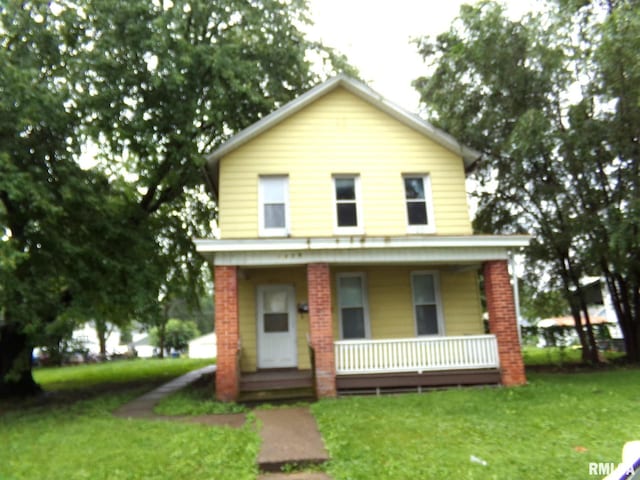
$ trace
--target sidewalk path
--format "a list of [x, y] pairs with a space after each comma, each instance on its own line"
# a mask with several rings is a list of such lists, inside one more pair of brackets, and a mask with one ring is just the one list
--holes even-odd
[[290, 408], [280, 408], [269, 410], [255, 410], [254, 412], [261, 424], [260, 434], [262, 439], [262, 446], [258, 458], [259, 467], [263, 471], [279, 471], [282, 466], [288, 464], [317, 464], [326, 462], [329, 458], [315, 420], [308, 407], [294, 407]]
[[[268, 410], [254, 410], [254, 414], [261, 424], [260, 433], [262, 444], [258, 459], [258, 466], [262, 472], [279, 472], [282, 465], [293, 464], [300, 466], [323, 463], [329, 458], [315, 420], [307, 407], [287, 407]], [[196, 381], [202, 376], [216, 371], [215, 364], [187, 373], [137, 398], [114, 411], [114, 415], [122, 418], [173, 421], [221, 426], [228, 426], [238, 428], [245, 424], [246, 415], [240, 414], [185, 416], [165, 416], [154, 413], [154, 407], [162, 399]], [[266, 473], [259, 476], [259, 480], [330, 480], [329, 476], [321, 472], [297, 472], [295, 473]]]
[[195, 370], [194, 370], [174, 379], [120, 407], [114, 411], [114, 415], [118, 417], [155, 420], [174, 421], [222, 426], [239, 427], [245, 423], [246, 418], [244, 414], [209, 415], [189, 416], [165, 416], [154, 413], [154, 408], [159, 401], [171, 394], [198, 380], [201, 376], [212, 373], [216, 371], [216, 365], [211, 365]]

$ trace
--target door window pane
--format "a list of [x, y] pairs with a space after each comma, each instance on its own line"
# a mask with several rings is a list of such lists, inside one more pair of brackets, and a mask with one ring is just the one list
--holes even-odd
[[288, 332], [289, 328], [288, 315], [287, 313], [264, 313], [264, 333]]
[[287, 292], [280, 290], [266, 290], [264, 294], [263, 300], [264, 310], [267, 313], [285, 313], [288, 311], [287, 298]]
[[343, 339], [356, 339], [365, 338], [366, 335], [365, 330], [364, 309], [360, 306], [355, 308], [343, 308], [342, 313]]

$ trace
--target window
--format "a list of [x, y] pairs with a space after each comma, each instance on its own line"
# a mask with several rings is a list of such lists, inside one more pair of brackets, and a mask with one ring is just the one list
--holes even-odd
[[336, 208], [336, 224], [336, 231], [342, 233], [362, 233], [362, 222], [359, 204], [360, 191], [359, 176], [352, 176], [342, 175], [334, 177], [334, 185]]
[[259, 234], [262, 236], [286, 236], [289, 232], [288, 223], [288, 177], [284, 176], [261, 176], [259, 179]]
[[432, 206], [431, 195], [430, 177], [427, 175], [407, 175], [403, 176], [405, 194], [408, 230], [409, 233], [431, 233], [435, 231]]
[[413, 297], [414, 313], [416, 324], [416, 331], [417, 335], [438, 335], [443, 333], [442, 331], [439, 300], [439, 294], [438, 277], [436, 273], [416, 272], [411, 275]]
[[359, 273], [349, 273], [347, 274], [339, 274], [337, 279], [338, 283], [338, 298], [341, 329], [341, 339], [360, 339], [369, 337], [368, 311], [365, 292], [364, 279], [364, 275]]

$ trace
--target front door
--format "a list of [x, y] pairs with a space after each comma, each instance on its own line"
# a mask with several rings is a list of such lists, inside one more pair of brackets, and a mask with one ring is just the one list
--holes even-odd
[[296, 330], [296, 315], [295, 292], [293, 286], [287, 285], [264, 285], [257, 288], [257, 310], [258, 368], [281, 368], [297, 366]]

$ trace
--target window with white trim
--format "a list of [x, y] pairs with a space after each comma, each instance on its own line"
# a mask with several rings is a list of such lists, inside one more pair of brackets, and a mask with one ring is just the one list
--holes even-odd
[[437, 273], [433, 272], [413, 272], [411, 276], [413, 303], [416, 326], [416, 333], [418, 336], [429, 335], [439, 335], [443, 333], [440, 310], [439, 289], [439, 281]]
[[288, 193], [288, 176], [279, 175], [277, 176], [259, 176], [259, 232], [260, 236], [286, 236], [289, 232]]
[[370, 333], [364, 274], [360, 273], [344, 273], [337, 276], [337, 284], [340, 323], [340, 337], [343, 339], [361, 339], [370, 337]]
[[334, 185], [335, 213], [335, 228], [337, 233], [363, 233], [360, 203], [360, 180], [358, 175], [337, 175], [333, 177]]
[[430, 178], [429, 175], [404, 175], [403, 179], [405, 195], [408, 233], [431, 233], [435, 232], [435, 226], [433, 216], [433, 209]]

